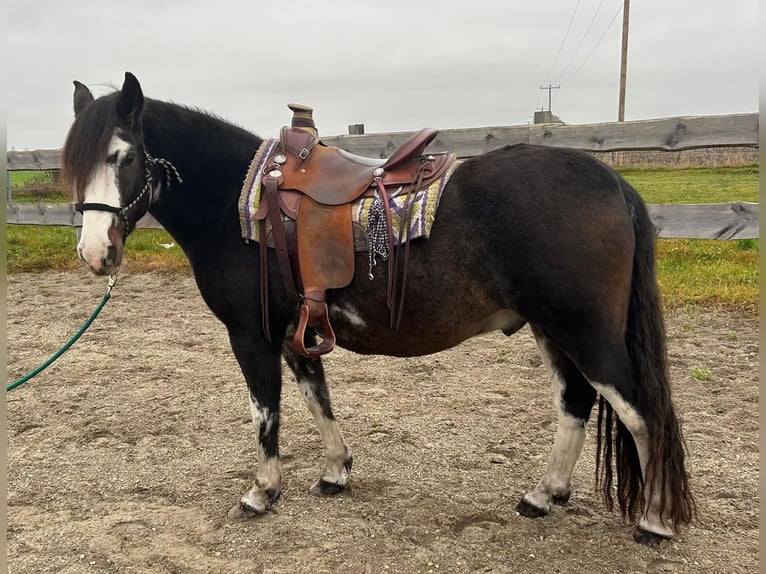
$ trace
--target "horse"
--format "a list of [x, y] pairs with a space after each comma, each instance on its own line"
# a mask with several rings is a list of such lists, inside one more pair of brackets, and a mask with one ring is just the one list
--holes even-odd
[[[517, 143], [465, 160], [455, 169], [444, 187], [429, 239], [411, 239], [404, 311], [398, 328], [391, 326], [386, 300], [386, 269], [368, 278], [366, 253], [357, 253], [354, 280], [346, 287], [327, 291], [327, 302], [339, 345], [355, 353], [409, 357], [439, 352], [481, 333], [501, 330], [509, 336], [528, 324], [549, 373], [557, 417], [557, 428], [549, 461], [538, 484], [522, 495], [515, 510], [527, 518], [543, 517], [570, 498], [573, 469], [581, 451], [592, 409], [598, 401], [595, 483], [608, 510], [614, 510], [615, 496], [623, 519], [634, 523], [634, 539], [650, 545], [674, 537], [697, 517], [684, 460], [686, 448], [671, 396], [661, 299], [655, 271], [655, 231], [640, 195], [614, 170], [582, 151]], [[137, 78], [127, 71], [121, 88], [96, 99], [84, 84], [74, 81], [74, 117], [62, 153], [62, 171], [83, 214], [78, 256], [96, 276], [115, 274], [121, 265], [125, 241], [139, 219], [149, 213], [168, 231], [187, 257], [202, 298], [225, 327], [249, 391], [249, 405], [258, 437], [255, 482], [229, 513], [231, 519], [247, 520], [268, 512], [281, 495], [282, 477], [279, 454], [281, 359], [285, 360], [321, 436], [326, 463], [320, 476], [308, 489], [315, 495], [335, 495], [348, 487], [353, 457], [334, 416], [322, 360], [299, 355], [289, 340], [296, 330], [296, 304], [286, 295], [275, 258], [267, 256], [268, 298], [259, 297], [262, 244], [242, 240], [237, 212], [240, 190], [254, 152], [265, 141], [251, 132], [201, 110], [144, 97]], [[269, 338], [262, 331], [262, 301], [267, 301]], [[316, 332], [306, 332], [306, 345], [316, 344]]]

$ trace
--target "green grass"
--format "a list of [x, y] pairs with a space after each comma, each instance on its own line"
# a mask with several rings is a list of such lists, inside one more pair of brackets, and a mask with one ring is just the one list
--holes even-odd
[[[9, 273], [26, 272], [40, 272], [52, 270], [71, 271], [83, 268], [76, 254], [76, 233], [74, 228], [63, 227], [20, 225], [7, 225], [7, 269]], [[128, 238], [123, 261], [125, 268], [135, 272], [190, 273], [188, 261], [180, 248], [176, 244], [167, 249], [161, 245], [175, 243], [165, 230], [138, 229]]]
[[710, 380], [712, 374], [709, 368], [705, 367], [697, 367], [692, 370], [691, 374], [693, 378], [697, 380], [702, 382]]
[[57, 177], [55, 171], [38, 171], [25, 170], [21, 171], [10, 171], [9, 174], [11, 184], [15, 192], [15, 188], [32, 184], [45, 183], [51, 183]]
[[17, 203], [64, 203], [72, 201], [70, 193], [64, 189], [59, 179], [59, 171], [10, 171], [10, 178], [12, 190], [12, 202]]
[[51, 227], [19, 225], [8, 225], [6, 230], [7, 236], [7, 269], [9, 273], [19, 272], [57, 270], [72, 270], [81, 268], [76, 253], [76, 232], [74, 227]]
[[759, 166], [744, 166], [742, 167], [721, 167], [715, 170], [711, 168], [659, 169], [624, 168], [618, 171], [636, 189], [647, 203], [658, 204], [691, 204], [724, 203], [734, 201], [758, 202]]
[[691, 305], [740, 310], [757, 314], [759, 289], [758, 270], [758, 244], [756, 240], [731, 241], [674, 239], [660, 239], [657, 244], [657, 276], [666, 305], [677, 307]]
[[[719, 241], [661, 239], [657, 245], [657, 273], [665, 305], [672, 308], [692, 305], [739, 310], [758, 313], [758, 240]], [[648, 203], [723, 203], [731, 201], [758, 202], [758, 166], [736, 167], [667, 169], [624, 168], [619, 171], [639, 192]], [[76, 256], [75, 233], [72, 228], [8, 225], [8, 272], [16, 272], [79, 269], [81, 265]], [[124, 266], [133, 272], [149, 271], [175, 273], [190, 273], [189, 265], [178, 246], [166, 249], [160, 245], [174, 242], [164, 230], [136, 230], [127, 241]], [[62, 186], [50, 176], [40, 177], [41, 172], [11, 172], [14, 201], [42, 202], [71, 201], [69, 194], [53, 189]]]
[[72, 201], [71, 195], [62, 191], [55, 189], [51, 189], [49, 185], [31, 186], [31, 185], [12, 190], [12, 199], [13, 203], [67, 203]]

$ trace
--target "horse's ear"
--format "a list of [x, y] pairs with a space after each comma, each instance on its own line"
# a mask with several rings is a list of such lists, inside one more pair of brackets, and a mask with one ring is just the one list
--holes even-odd
[[140, 117], [144, 100], [142, 91], [139, 83], [135, 76], [129, 72], [126, 72], [124, 81], [117, 104], [117, 112], [120, 119], [128, 121], [132, 126]]
[[78, 116], [82, 110], [95, 100], [88, 87], [76, 80], [74, 82], [75, 89], [73, 99], [73, 101], [75, 116]]

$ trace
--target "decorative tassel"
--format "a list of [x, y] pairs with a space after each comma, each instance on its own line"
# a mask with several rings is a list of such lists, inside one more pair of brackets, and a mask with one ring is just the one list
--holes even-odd
[[383, 261], [387, 261], [389, 256], [388, 249], [388, 234], [384, 203], [379, 191], [376, 190], [373, 197], [373, 201], [369, 213], [368, 224], [366, 231], [368, 237], [369, 253], [369, 279], [374, 280], [373, 269], [377, 263], [376, 257], [379, 255]]

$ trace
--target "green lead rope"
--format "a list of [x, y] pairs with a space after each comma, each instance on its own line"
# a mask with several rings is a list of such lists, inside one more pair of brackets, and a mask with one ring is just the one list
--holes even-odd
[[45, 362], [25, 376], [8, 385], [6, 389], [9, 392], [19, 386], [31, 379], [43, 371], [55, 361], [77, 341], [93, 322], [111, 297], [111, 292], [116, 282], [116, 275], [111, 275], [106, 293], [99, 304], [84, 324], [64, 346]]

